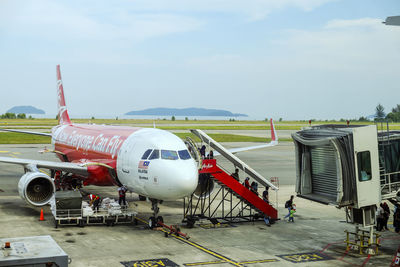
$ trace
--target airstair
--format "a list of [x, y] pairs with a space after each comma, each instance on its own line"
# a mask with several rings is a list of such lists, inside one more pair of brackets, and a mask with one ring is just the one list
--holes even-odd
[[277, 219], [278, 214], [276, 209], [269, 204], [261, 198], [255, 193], [248, 189], [238, 181], [228, 174], [223, 170], [217, 166], [215, 159], [204, 159], [203, 162], [203, 166], [199, 173], [207, 173], [211, 175], [217, 183], [224, 187], [232, 190], [234, 195], [239, 198], [245, 201], [249, 206], [266, 215], [273, 219]]
[[[278, 220], [278, 213], [276, 208], [271, 204], [263, 200], [262, 197], [248, 189], [242, 184], [230, 175], [218, 164], [216, 159], [203, 159], [199, 172], [199, 178], [208, 180], [203, 184], [208, 188], [203, 188], [204, 192], [212, 191], [209, 187], [213, 185], [209, 180], [214, 181], [220, 185], [218, 191], [212, 195], [204, 195], [192, 196], [184, 200], [184, 220], [189, 226], [194, 224], [197, 219], [207, 219], [215, 224], [219, 220], [230, 222], [253, 221], [267, 216], [274, 220]], [[268, 187], [276, 191], [278, 187], [266, 179], [206, 134], [200, 130], [190, 130], [205, 143], [215, 150], [214, 155], [221, 155], [264, 187]]]
[[191, 132], [201, 139], [201, 141], [207, 144], [216, 151], [219, 153], [214, 152], [214, 156], [221, 155], [228, 160], [233, 163], [236, 167], [240, 169], [260, 184], [265, 187], [267, 186], [274, 190], [278, 190], [278, 188], [273, 184], [258, 173], [237, 157], [232, 153], [210, 137], [202, 131], [197, 129], [192, 129]]

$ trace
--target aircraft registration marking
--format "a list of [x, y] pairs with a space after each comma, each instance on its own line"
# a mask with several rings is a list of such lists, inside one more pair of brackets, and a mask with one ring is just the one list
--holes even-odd
[[167, 258], [163, 258], [159, 259], [151, 259], [132, 261], [128, 261], [122, 262], [120, 263], [126, 267], [160, 267], [164, 266], [169, 267], [179, 267], [179, 265], [172, 261]]
[[285, 260], [289, 261], [293, 263], [312, 262], [317, 261], [321, 261], [330, 260], [333, 258], [325, 254], [323, 254], [319, 252], [309, 252], [307, 253], [288, 254], [284, 255], [276, 255], [279, 257]]

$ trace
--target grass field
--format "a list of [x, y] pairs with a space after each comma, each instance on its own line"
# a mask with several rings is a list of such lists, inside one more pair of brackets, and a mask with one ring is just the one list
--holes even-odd
[[[169, 120], [155, 120], [133, 119], [123, 119], [119, 120], [109, 119], [73, 119], [73, 123], [87, 123], [136, 126], [153, 127], [154, 122], [157, 128], [171, 131], [195, 129], [206, 130], [270, 130], [269, 122], [264, 121], [232, 121], [210, 120], [177, 120], [173, 121]], [[57, 120], [53, 119], [35, 119], [31, 120], [25, 119], [16, 119], [12, 120], [6, 119], [0, 119], [0, 128], [10, 129], [11, 128], [25, 130], [49, 130], [45, 132], [50, 132], [52, 126], [57, 125]], [[49, 137], [24, 134], [0, 132], [0, 144], [15, 144], [42, 143], [47, 144], [51, 142]], [[265, 138], [240, 135], [217, 133], [219, 134], [208, 134], [214, 139], [219, 142], [266, 142]], [[283, 121], [274, 123], [277, 130], [301, 130], [302, 127], [309, 125], [307, 121]], [[314, 121], [311, 125], [332, 124], [340, 124], [345, 125], [347, 122], [327, 121]], [[362, 122], [354, 121], [349, 125], [374, 125], [374, 122]], [[389, 123], [390, 130], [400, 130], [400, 123]], [[196, 139], [191, 133], [174, 133], [182, 138], [189, 136]], [[291, 141], [291, 138], [281, 139], [279, 141]], [[379, 129], [382, 124], [378, 124]], [[385, 130], [386, 124], [383, 124]]]
[[[157, 128], [167, 130], [188, 130], [194, 128], [204, 130], [269, 130], [270, 128], [269, 123], [265, 121], [233, 121], [211, 120], [178, 120], [174, 121], [168, 120], [155, 120], [133, 119], [123, 119], [119, 120], [109, 119], [73, 119], [73, 123], [92, 123], [99, 124], [122, 125], [136, 126], [153, 127], [154, 122]], [[0, 119], [0, 128], [10, 128], [18, 126], [18, 129], [49, 129], [53, 126], [57, 125], [57, 120], [53, 119], [35, 119], [31, 120], [25, 119], [16, 119], [12, 120], [4, 119]], [[309, 125], [307, 121], [283, 121], [274, 123], [277, 130], [299, 130], [303, 127]], [[316, 121], [311, 123], [313, 125], [330, 124], [339, 124], [346, 125], [346, 122], [328, 121]], [[374, 125], [374, 122], [365, 122], [351, 121], [350, 125]], [[390, 130], [400, 130], [400, 123], [390, 123], [389, 126]], [[382, 126], [386, 127], [386, 123]]]
[[[20, 133], [4, 132], [0, 132], [0, 144], [51, 144], [51, 139], [50, 137], [34, 135]], [[269, 142], [270, 140], [265, 138], [239, 135], [227, 134], [209, 134], [209, 136], [218, 142]], [[200, 141], [196, 136], [188, 132], [189, 133], [173, 133], [182, 139], [189, 137], [196, 141], [196, 142]], [[282, 139], [279, 141], [291, 141], [291, 139]]]
[[0, 144], [47, 144], [51, 143], [51, 138], [49, 137], [44, 136], [34, 135], [19, 133], [4, 132], [0, 132]]

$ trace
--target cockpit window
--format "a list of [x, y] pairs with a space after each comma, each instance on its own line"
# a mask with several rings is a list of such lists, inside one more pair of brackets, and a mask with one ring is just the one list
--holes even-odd
[[186, 160], [191, 158], [191, 157], [188, 151], [186, 150], [181, 150], [179, 151], [178, 152], [179, 156], [182, 160]]
[[149, 150], [146, 150], [141, 159], [144, 160], [146, 160], [152, 151], [152, 149], [147, 149]]
[[159, 152], [159, 150], [155, 149], [152, 153], [150, 157], [149, 156], [149, 160], [156, 159], [158, 159], [160, 157]]
[[168, 150], [161, 150], [161, 158], [164, 159], [172, 160], [176, 160], [178, 159], [178, 155], [176, 151]]

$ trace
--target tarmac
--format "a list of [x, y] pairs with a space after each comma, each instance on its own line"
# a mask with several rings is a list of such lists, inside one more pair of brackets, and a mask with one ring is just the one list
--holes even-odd
[[[50, 235], [69, 256], [71, 260], [70, 266], [133, 266], [144, 267], [167, 266], [351, 266], [389, 266], [400, 244], [400, 235], [394, 232], [390, 224], [389, 231], [381, 232], [381, 246], [377, 255], [361, 255], [355, 250], [346, 251], [345, 238], [345, 230], [354, 231], [354, 226], [345, 222], [345, 212], [334, 207], [320, 204], [296, 197], [294, 201], [297, 207], [294, 223], [288, 223], [282, 218], [288, 213], [283, 204], [294, 192], [295, 177], [294, 146], [291, 142], [281, 142], [278, 146], [265, 149], [245, 152], [237, 155], [250, 166], [266, 178], [279, 177], [280, 189], [277, 196], [272, 192], [270, 198], [273, 202], [277, 199], [280, 220], [268, 228], [263, 221], [229, 224], [221, 224], [214, 227], [208, 222], [201, 222], [193, 228], [185, 228], [182, 224], [181, 231], [191, 236], [189, 240], [172, 235], [165, 237], [164, 232], [149, 229], [144, 223], [124, 225], [117, 225], [112, 227], [102, 226], [63, 226], [56, 229], [49, 206], [44, 207], [45, 221], [39, 221], [40, 208], [31, 207], [19, 197], [17, 186], [19, 178], [23, 175], [23, 167], [7, 164], [0, 164], [0, 239], [28, 236]], [[37, 154], [45, 145], [0, 145], [0, 156], [58, 161], [53, 154]], [[180, 224], [183, 218], [183, 200], [165, 201], [160, 207], [160, 213], [167, 225]], [[133, 193], [126, 196], [131, 208], [137, 210], [139, 218], [145, 221], [151, 216], [150, 203], [145, 201], [139, 201], [137, 195]], [[103, 187], [89, 186], [84, 188], [87, 192], [94, 192], [104, 197], [118, 198], [116, 187]], [[224, 143], [226, 147], [254, 145], [250, 143]], [[227, 161], [217, 159], [228, 171], [234, 169]], [[244, 179], [243, 172], [239, 178]]]

